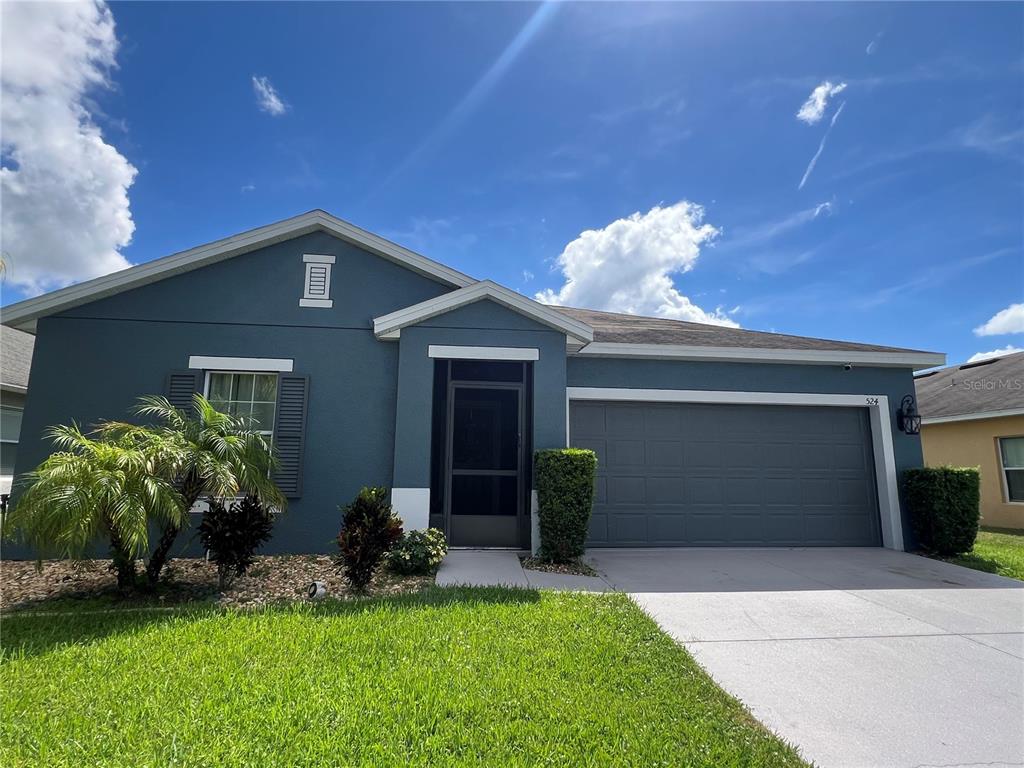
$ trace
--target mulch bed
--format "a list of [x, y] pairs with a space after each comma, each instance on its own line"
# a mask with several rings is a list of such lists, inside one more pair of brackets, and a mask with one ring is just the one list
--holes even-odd
[[598, 575], [594, 569], [585, 563], [579, 560], [569, 563], [555, 563], [546, 561], [532, 557], [521, 557], [521, 564], [524, 569], [553, 573], [573, 575], [594, 576]]
[[[34, 561], [0, 561], [0, 611], [31, 609], [46, 610], [70, 608], [87, 599], [94, 608], [97, 600], [111, 608], [130, 607], [171, 606], [194, 601], [202, 601], [229, 606], [256, 606], [271, 603], [305, 600], [310, 582], [319, 581], [325, 583], [328, 598], [343, 598], [352, 596], [339, 570], [327, 555], [296, 555], [292, 556], [259, 556], [247, 574], [238, 578], [223, 592], [218, 591], [215, 565], [200, 558], [180, 558], [169, 561], [159, 586], [154, 592], [123, 594], [118, 591], [109, 560], [46, 560], [39, 571]], [[434, 582], [434, 576], [397, 576], [381, 569], [371, 585], [370, 595], [383, 596], [423, 589]]]

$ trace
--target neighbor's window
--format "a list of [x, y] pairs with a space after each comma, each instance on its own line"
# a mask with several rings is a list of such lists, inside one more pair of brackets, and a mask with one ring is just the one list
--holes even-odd
[[207, 398], [217, 410], [239, 416], [249, 417], [252, 421], [250, 428], [271, 437], [273, 433], [277, 394], [277, 374], [233, 372], [209, 372], [207, 384]]
[[1005, 480], [1007, 500], [1011, 502], [1024, 502], [1024, 437], [999, 438], [1001, 459]]

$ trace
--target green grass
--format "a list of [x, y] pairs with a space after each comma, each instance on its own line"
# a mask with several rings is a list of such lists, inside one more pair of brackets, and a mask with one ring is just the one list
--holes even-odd
[[690, 656], [622, 595], [578, 595], [506, 589], [433, 588], [421, 593], [355, 603], [302, 604], [243, 613], [202, 607], [169, 614], [152, 611], [50, 616], [13, 615], [3, 618], [0, 669], [0, 765], [267, 766], [305, 765], [688, 766], [803, 766], [795, 752], [759, 726], [739, 704], [717, 688]]
[[1024, 533], [980, 531], [971, 552], [961, 556], [949, 559], [949, 562], [977, 570], [998, 574], [1012, 578], [1024, 580]]

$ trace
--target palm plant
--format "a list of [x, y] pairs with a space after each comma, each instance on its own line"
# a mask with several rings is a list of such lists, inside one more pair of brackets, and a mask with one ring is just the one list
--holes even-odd
[[[138, 435], [140, 440], [147, 440], [151, 434], [163, 443], [176, 445], [175, 459], [168, 476], [181, 495], [185, 514], [203, 497], [228, 498], [241, 494], [253, 495], [265, 506], [284, 510], [287, 502], [273, 481], [272, 474], [277, 464], [272, 448], [263, 435], [250, 429], [250, 420], [218, 411], [205, 397], [197, 393], [193, 397], [193, 417], [172, 405], [164, 396], [144, 396], [135, 411], [140, 416], [154, 420], [157, 425], [143, 427], [111, 421], [101, 426], [103, 432], [121, 437]], [[167, 520], [147, 565], [146, 574], [149, 585], [155, 585], [185, 521], [184, 517], [178, 520]]]
[[13, 534], [34, 547], [41, 558], [44, 553], [73, 558], [83, 556], [90, 545], [103, 534], [109, 538], [119, 588], [130, 588], [136, 584], [135, 561], [148, 550], [148, 523], [152, 520], [162, 525], [182, 525], [186, 511], [180, 493], [165, 477], [167, 468], [175, 463], [176, 448], [158, 435], [131, 434], [118, 437], [105, 434], [95, 440], [73, 425], [52, 427], [46, 435], [58, 448], [38, 468], [24, 477], [25, 490], [4, 521], [5, 534]]

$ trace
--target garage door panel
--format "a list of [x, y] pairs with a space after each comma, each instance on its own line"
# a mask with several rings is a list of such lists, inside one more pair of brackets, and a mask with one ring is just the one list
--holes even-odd
[[679, 469], [683, 467], [683, 442], [679, 440], [652, 439], [645, 442], [645, 464], [651, 468], [664, 467]]
[[589, 543], [595, 546], [791, 546], [812, 545], [877, 546], [881, 541], [867, 410], [854, 408], [694, 404], [588, 403], [570, 404], [571, 444], [596, 450], [599, 462]]
[[625, 513], [609, 514], [608, 533], [610, 540], [621, 543], [628, 546], [633, 545], [638, 546], [647, 545], [650, 539], [648, 534], [647, 515], [637, 512], [633, 514]]
[[642, 467], [645, 463], [645, 446], [644, 441], [639, 439], [635, 440], [619, 439], [611, 438], [608, 443], [607, 466], [611, 469], [616, 469], [622, 467]]
[[608, 477], [607, 490], [607, 504], [619, 506], [632, 505], [642, 505], [646, 503], [645, 487], [646, 479], [642, 476], [631, 477], [627, 476]]
[[685, 486], [683, 478], [678, 476], [670, 477], [647, 477], [646, 482], [646, 504], [652, 507], [666, 504], [675, 505], [681, 508], [685, 503]]

